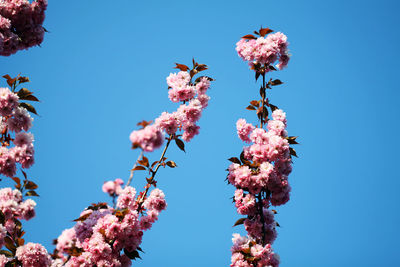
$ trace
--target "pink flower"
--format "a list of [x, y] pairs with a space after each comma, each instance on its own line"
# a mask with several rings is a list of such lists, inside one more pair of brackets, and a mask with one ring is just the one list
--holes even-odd
[[1, 254], [0, 257], [0, 267], [4, 267], [9, 260], [6, 256]]
[[124, 183], [121, 179], [120, 179], [119, 178], [114, 181], [108, 181], [103, 184], [102, 189], [104, 193], [106, 193], [110, 195], [114, 195], [114, 194], [118, 195], [121, 193], [122, 189], [121, 185]]
[[15, 135], [14, 143], [16, 146], [20, 146], [20, 147], [24, 145], [32, 145], [32, 144], [34, 140], [33, 134], [30, 133], [20, 132]]
[[50, 266], [51, 262], [50, 256], [49, 255], [47, 251], [42, 245], [29, 242], [26, 245], [18, 247], [16, 251], [16, 257], [17, 257], [19, 261], [21, 261], [24, 267], [41, 267]]
[[137, 204], [135, 199], [136, 193], [136, 189], [130, 186], [126, 186], [121, 192], [117, 200], [117, 207], [121, 209], [123, 209], [127, 208], [131, 210], [135, 210], [137, 208]]
[[70, 228], [65, 230], [64, 230], [60, 236], [58, 237], [57, 242], [56, 249], [60, 252], [67, 253], [71, 248], [75, 246], [76, 238], [76, 233], [74, 228]]
[[153, 151], [153, 150], [158, 148], [162, 145], [164, 140], [164, 136], [162, 132], [154, 125], [151, 125], [147, 126], [143, 129], [137, 131], [133, 131], [130, 136], [130, 139], [134, 146], [138, 146], [142, 148], [144, 151], [149, 152]]
[[251, 141], [249, 137], [250, 133], [256, 128], [252, 125], [253, 124], [247, 123], [245, 119], [239, 119], [236, 124], [237, 132], [238, 135], [241, 140], [248, 143]]
[[26, 220], [29, 220], [35, 216], [35, 211], [34, 209], [36, 205], [36, 203], [35, 201], [31, 199], [28, 199], [26, 200], [20, 204], [19, 209], [19, 211], [20, 217]]
[[[11, 115], [12, 111], [18, 106], [18, 102], [19, 98], [16, 94], [11, 92], [8, 88], [0, 88], [0, 115], [2, 116], [6, 116]], [[0, 20], [0, 29], [1, 27], [1, 19]], [[1, 14], [0, 17], [1, 18]]]
[[195, 88], [194, 86], [186, 85], [187, 86], [173, 88], [168, 91], [169, 97], [169, 99], [173, 102], [187, 101], [191, 99], [195, 96], [196, 92]]
[[183, 126], [184, 134], [183, 132], [182, 139], [187, 142], [188, 142], [195, 136], [199, 134], [199, 131], [200, 127], [195, 124], [187, 124]]
[[9, 177], [13, 177], [15, 175], [16, 171], [16, 167], [14, 153], [13, 153], [5, 147], [0, 147], [0, 173], [4, 175]]
[[0, 1], [0, 38], [0, 55], [7, 56], [15, 53], [19, 50], [26, 49], [30, 47], [38, 45], [43, 41], [44, 31], [42, 24], [45, 17], [44, 13], [47, 7], [47, 0], [38, 0], [31, 3], [26, 0], [7, 0], [3, 1]]
[[285, 129], [285, 125], [282, 121], [276, 120], [269, 120], [267, 126], [268, 130], [271, 132], [276, 135], [282, 136], [283, 132]]
[[190, 80], [190, 74], [187, 72], [181, 71], [177, 73], [171, 73], [167, 78], [167, 83], [169, 87], [174, 88], [180, 88], [184, 87], [189, 84]]
[[185, 118], [185, 121], [187, 121], [187, 123], [194, 123], [198, 121], [200, 119], [202, 111], [202, 105], [200, 101], [196, 99], [192, 100], [191, 100], [188, 105], [181, 105], [178, 110], [178, 113], [182, 114]]
[[[287, 37], [283, 34], [279, 32], [267, 35], [266, 37], [260, 37], [256, 39], [252, 39], [248, 40], [242, 39], [236, 44], [236, 49], [239, 56], [245, 61], [249, 61], [251, 66], [256, 63], [263, 65], [268, 65], [272, 64], [278, 60], [279, 64], [276, 66], [280, 69], [284, 68], [288, 64], [289, 58]], [[267, 67], [267, 71], [269, 70]]]
[[275, 109], [277, 110], [274, 110], [272, 114], [272, 118], [275, 120], [276, 120], [283, 122], [286, 126], [286, 113], [282, 111], [284, 110], [279, 109]]
[[175, 133], [176, 133], [177, 130], [180, 122], [179, 119], [178, 114], [175, 112], [171, 114], [172, 113], [163, 112], [155, 121], [155, 125], [160, 129], [165, 131], [167, 134], [171, 135]]
[[201, 77], [199, 82], [196, 85], [196, 90], [199, 95], [204, 95], [207, 91], [209, 88], [211, 84], [208, 78], [206, 77]]
[[14, 111], [11, 118], [7, 120], [7, 125], [10, 131], [17, 132], [19, 132], [23, 130], [27, 131], [31, 128], [33, 119], [25, 108], [21, 107], [17, 107]]
[[163, 192], [159, 189], [157, 188], [153, 190], [152, 191], [147, 199], [146, 199], [143, 205], [146, 209], [151, 210], [155, 210], [159, 212], [160, 212], [166, 208], [167, 204], [165, 200], [165, 196]]

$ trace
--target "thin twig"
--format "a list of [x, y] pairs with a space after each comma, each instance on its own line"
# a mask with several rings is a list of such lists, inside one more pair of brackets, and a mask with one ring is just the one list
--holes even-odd
[[138, 158], [135, 162], [135, 163], [132, 168], [130, 172], [130, 176], [125, 186], [125, 188], [130, 185], [131, 182], [133, 178], [134, 170], [134, 169], [137, 165], [138, 160], [140, 160], [140, 159], [143, 155], [143, 150], [142, 150], [138, 157]]
[[152, 175], [148, 181], [146, 187], [145, 191], [141, 197], [141, 198], [138, 203], [138, 209], [139, 211], [141, 207], [148, 192], [150, 187], [153, 182], [158, 170], [162, 164], [163, 160], [170, 143], [173, 139], [173, 136], [171, 136], [166, 140], [168, 140], [166, 145], [163, 151], [159, 161], [154, 170], [150, 170], [152, 174]]

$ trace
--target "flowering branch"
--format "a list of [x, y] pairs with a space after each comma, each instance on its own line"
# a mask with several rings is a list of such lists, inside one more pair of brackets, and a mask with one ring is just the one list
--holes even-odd
[[[248, 234], [246, 238], [234, 233], [232, 252], [231, 267], [248, 266], [270, 266], [275, 267], [279, 266], [279, 256], [272, 251], [271, 245], [277, 236], [276, 229], [279, 225], [274, 218], [275, 210], [269, 210], [270, 206], [284, 205], [289, 199], [290, 187], [288, 183], [288, 176], [292, 169], [292, 156], [296, 156], [295, 150], [289, 146], [296, 143], [296, 137], [289, 137], [286, 130], [286, 114], [276, 106], [272, 105], [266, 95], [266, 90], [283, 83], [279, 79], [266, 81], [266, 74], [272, 71], [286, 67], [289, 60], [287, 37], [280, 32], [271, 34], [272, 30], [268, 28], [262, 28], [254, 33], [260, 37], [249, 34], [243, 37], [237, 44], [236, 49], [240, 57], [249, 63], [251, 69], [255, 71], [255, 81], [262, 75], [262, 84], [260, 90], [260, 100], [252, 100], [246, 109], [255, 111], [260, 125], [257, 127], [240, 118], [236, 125], [239, 138], [246, 143], [253, 143], [244, 148], [239, 158], [233, 157], [229, 159], [232, 163], [229, 167], [228, 182], [236, 187], [234, 198], [235, 205], [239, 214], [248, 216], [240, 219], [233, 226], [243, 224]], [[280, 62], [276, 66], [272, 66], [276, 61]]]
[[[189, 70], [187, 66], [180, 64], [176, 65], [181, 71], [176, 74], [172, 74], [166, 79], [169, 86], [169, 98], [174, 102], [183, 102], [175, 113], [164, 112], [155, 121], [153, 125], [151, 121], [143, 121], [138, 123], [142, 128], [131, 133], [130, 138], [133, 149], [140, 148], [141, 152], [138, 159], [132, 169], [126, 186], [122, 189], [123, 180], [118, 179], [104, 183], [103, 190], [113, 198], [114, 206], [110, 207], [105, 203], [93, 204], [83, 211], [77, 221], [76, 225], [72, 228], [65, 230], [56, 241], [56, 249], [52, 255], [53, 259], [63, 266], [129, 266], [132, 259], [140, 258], [139, 252], [143, 252], [140, 246], [142, 240], [143, 232], [150, 229], [153, 223], [158, 220], [159, 213], [167, 207], [164, 194], [160, 189], [156, 188], [149, 193], [151, 187], [157, 185], [155, 178], [160, 166], [173, 168], [177, 166], [175, 162], [167, 159], [165, 155], [173, 139], [179, 148], [184, 151], [185, 147], [184, 141], [188, 142], [199, 133], [199, 127], [196, 123], [200, 118], [203, 109], [207, 106], [209, 97], [205, 94], [209, 87], [212, 79], [205, 76], [197, 78], [193, 83], [192, 78], [199, 72], [207, 69], [206, 65], [197, 63], [193, 59], [193, 68]], [[134, 172], [145, 170], [150, 174], [143, 192], [136, 194], [136, 189], [130, 185]], [[149, 159], [142, 153], [151, 152], [162, 146], [165, 138], [167, 141], [159, 159], [150, 164]], [[184, 132], [178, 135], [179, 130]], [[166, 132], [168, 137], [164, 138]]]

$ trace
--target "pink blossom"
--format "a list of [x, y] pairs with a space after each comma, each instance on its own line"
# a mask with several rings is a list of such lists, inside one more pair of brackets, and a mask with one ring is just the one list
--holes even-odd
[[164, 136], [162, 132], [154, 125], [149, 125], [142, 129], [137, 131], [133, 131], [130, 136], [130, 139], [134, 146], [138, 146], [142, 148], [144, 151], [149, 152], [153, 151], [153, 150], [158, 148], [162, 145], [164, 140]]
[[277, 110], [274, 110], [272, 114], [272, 118], [275, 120], [276, 120], [283, 122], [286, 126], [286, 113], [282, 111], [284, 110], [279, 109], [275, 109]]
[[57, 242], [56, 249], [60, 252], [66, 253], [67, 252], [73, 247], [75, 246], [76, 238], [76, 233], [74, 228], [71, 228], [64, 230], [61, 235], [57, 238]]
[[[276, 66], [280, 69], [284, 68], [287, 64], [289, 60], [288, 46], [287, 37], [283, 34], [279, 32], [267, 35], [266, 37], [260, 37], [256, 39], [249, 39], [251, 40], [241, 39], [236, 45], [236, 49], [239, 55], [244, 61], [248, 61], [252, 65], [256, 63], [263, 65], [268, 65], [272, 64], [278, 60], [279, 64]], [[269, 71], [268, 67], [266, 70]]]
[[201, 77], [199, 82], [196, 85], [196, 90], [199, 95], [204, 95], [207, 91], [209, 88], [211, 84], [209, 79], [206, 77]]
[[30, 168], [34, 163], [34, 149], [32, 144], [28, 145], [24, 145], [15, 147], [10, 150], [10, 152], [12, 155], [15, 161], [20, 163], [23, 168]]
[[169, 99], [173, 102], [187, 101], [191, 99], [195, 96], [196, 92], [196, 90], [194, 86], [186, 85], [187, 86], [173, 88], [168, 91], [169, 97]]
[[176, 112], [172, 113], [163, 112], [155, 121], [155, 124], [159, 129], [164, 130], [167, 134], [171, 135], [175, 133], [176, 133], [177, 130], [180, 122], [178, 115]]
[[124, 183], [121, 179], [120, 180], [119, 178], [114, 181], [108, 181], [103, 184], [102, 188], [103, 192], [108, 194], [111, 195], [118, 195], [121, 193], [122, 189], [121, 185]]
[[0, 267], [4, 267], [9, 260], [5, 255], [0, 254]]
[[137, 208], [137, 204], [135, 199], [136, 193], [136, 189], [130, 186], [126, 186], [121, 192], [117, 200], [117, 207], [121, 209], [123, 209], [127, 208], [131, 210], [135, 210]]
[[[7, 88], [0, 88], [0, 115], [2, 116], [6, 116], [11, 115], [12, 111], [18, 106], [18, 102], [19, 98], [16, 94], [12, 92]], [[1, 14], [0, 16], [0, 28], [1, 26]], [[1, 29], [0, 32], [1, 34]]]
[[14, 143], [16, 146], [20, 146], [20, 147], [24, 145], [32, 145], [34, 138], [32, 133], [31, 133], [20, 132], [15, 135]]
[[184, 71], [181, 71], [177, 73], [171, 73], [167, 78], [167, 83], [169, 87], [174, 88], [179, 88], [184, 87], [189, 84], [190, 80], [190, 75], [189, 73]]
[[47, 251], [42, 245], [30, 242], [26, 244], [26, 245], [18, 247], [16, 251], [16, 257], [17, 257], [19, 261], [21, 261], [24, 267], [41, 267], [50, 266], [51, 262], [50, 256], [49, 255]]
[[180, 113], [185, 117], [185, 121], [187, 121], [187, 123], [194, 123], [198, 121], [200, 119], [202, 111], [202, 105], [200, 101], [196, 99], [192, 100], [191, 100], [188, 105], [181, 105], [178, 110], [178, 113]]
[[236, 124], [237, 132], [238, 135], [241, 140], [248, 143], [251, 141], [249, 137], [250, 133], [256, 128], [252, 125], [253, 124], [247, 123], [245, 119], [239, 119]]
[[199, 134], [199, 131], [200, 127], [195, 124], [187, 124], [183, 126], [184, 134], [183, 132], [182, 139], [187, 142], [188, 142], [195, 136]]
[[19, 215], [22, 219], [29, 220], [34, 217], [35, 217], [35, 211], [34, 209], [36, 205], [36, 203], [35, 201], [31, 199], [28, 199], [26, 200], [20, 204], [19, 209]]
[[27, 131], [31, 128], [33, 119], [25, 108], [21, 107], [17, 107], [14, 111], [11, 118], [7, 120], [7, 125], [10, 131], [17, 132], [19, 132], [23, 130]]
[[0, 147], [0, 173], [4, 175], [9, 177], [13, 177], [14, 176], [16, 172], [16, 168], [15, 159], [13, 153], [5, 147]]
[[163, 192], [159, 189], [157, 188], [153, 190], [152, 190], [149, 197], [146, 199], [143, 205], [146, 209], [151, 210], [155, 210], [159, 212], [160, 212], [166, 208], [167, 204], [165, 200], [165, 196]]
[[42, 25], [45, 17], [44, 13], [47, 7], [47, 0], [38, 0], [31, 3], [26, 0], [4, 0], [0, 2], [0, 38], [0, 55], [7, 56], [15, 53], [19, 50], [26, 49], [33, 46], [40, 45], [43, 40], [44, 32]]
[[285, 129], [285, 125], [282, 121], [276, 120], [269, 120], [267, 126], [268, 130], [272, 133], [276, 135], [282, 136], [283, 132]]

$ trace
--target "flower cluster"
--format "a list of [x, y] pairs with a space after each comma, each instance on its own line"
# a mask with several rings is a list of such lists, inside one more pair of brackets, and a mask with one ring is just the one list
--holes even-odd
[[[169, 97], [172, 102], [183, 102], [177, 110], [171, 113], [167, 112], [163, 112], [157, 119], [156, 117], [154, 124], [149, 125], [145, 124], [143, 129], [132, 131], [130, 138], [134, 148], [139, 147], [146, 152], [150, 152], [162, 145], [164, 140], [164, 132], [171, 136], [176, 135], [178, 130], [183, 130], [182, 139], [188, 143], [194, 136], [198, 134], [200, 127], [195, 123], [200, 119], [203, 109], [207, 107], [210, 98], [206, 93], [210, 86], [210, 82], [211, 78], [203, 76], [198, 78], [195, 82], [191, 81], [193, 77], [193, 72], [181, 71], [177, 73], [171, 73], [167, 78], [167, 83], [169, 87]], [[196, 63], [195, 68], [203, 70], [205, 65]]]
[[245, 61], [249, 61], [251, 66], [256, 64], [265, 65], [270, 65], [277, 61], [280, 62], [275, 66], [279, 69], [282, 69], [287, 66], [289, 60], [288, 45], [287, 38], [281, 31], [276, 33], [267, 35], [268, 36], [261, 36], [257, 38], [252, 35], [247, 35], [242, 38], [236, 45], [236, 49], [240, 57]]
[[115, 195], [119, 195], [121, 193], [122, 189], [121, 185], [125, 184], [124, 183], [123, 180], [118, 178], [114, 181], [108, 181], [103, 184], [102, 188], [103, 192], [108, 194], [111, 196]]
[[264, 246], [259, 244], [253, 239], [247, 237], [243, 237], [238, 234], [234, 234], [232, 239], [233, 245], [231, 249], [232, 253], [231, 261], [233, 266], [248, 267], [264, 267], [266, 266], [271, 267], [275, 267], [279, 266], [279, 256], [272, 251], [270, 243]]
[[237, 130], [239, 138], [247, 143], [249, 141], [254, 142], [249, 146], [244, 147], [243, 157], [245, 161], [252, 161], [254, 166], [237, 163], [232, 163], [229, 167], [228, 181], [233, 185], [240, 189], [244, 189], [254, 195], [267, 190], [271, 193], [270, 201], [274, 206], [285, 204], [289, 199], [290, 186], [287, 181], [287, 177], [291, 171], [291, 166], [292, 162], [287, 138], [285, 113], [278, 109], [273, 112], [272, 116], [277, 119], [269, 120], [267, 125], [268, 131], [262, 128], [257, 128], [240, 118], [237, 124]]
[[[22, 168], [30, 168], [34, 162], [34, 148], [33, 143], [34, 139], [32, 134], [24, 132], [22, 131], [28, 131], [31, 127], [33, 120], [25, 107], [19, 105], [19, 97], [8, 88], [0, 88], [0, 129], [2, 136], [0, 140], [2, 141], [3, 145], [0, 149], [0, 173], [9, 177], [13, 177], [16, 173], [16, 163], [20, 164]], [[10, 132], [14, 132], [15, 134], [14, 140], [10, 136]], [[12, 141], [15, 146], [13, 147], [8, 147], [11, 143]]]
[[259, 121], [259, 125], [254, 125], [243, 119], [239, 119], [236, 124], [237, 134], [240, 139], [249, 145], [244, 146], [239, 159], [235, 157], [228, 159], [233, 163], [229, 166], [227, 179], [236, 189], [233, 199], [238, 213], [247, 216], [238, 220], [235, 225], [243, 224], [247, 233], [247, 237], [241, 237], [235, 233], [233, 240], [231, 267], [248, 266], [279, 266], [279, 256], [272, 252], [271, 245], [277, 237], [276, 227], [280, 225], [274, 219], [276, 211], [268, 209], [272, 206], [282, 205], [289, 201], [291, 188], [288, 182], [288, 177], [292, 170], [292, 156], [296, 156], [296, 151], [289, 145], [296, 144], [296, 137], [289, 136], [286, 129], [287, 125], [286, 113], [270, 103], [266, 96], [266, 90], [283, 83], [279, 80], [271, 80], [266, 83], [265, 76], [269, 71], [277, 70], [271, 65], [278, 61], [277, 69], [281, 69], [287, 65], [289, 59], [287, 47], [288, 45], [286, 36], [282, 33], [268, 34], [273, 31], [267, 28], [263, 28], [258, 32], [259, 38], [249, 35], [244, 36], [237, 44], [237, 51], [240, 57], [246, 61], [251, 61], [251, 68], [256, 71], [256, 81], [261, 75], [263, 80], [260, 92], [261, 100], [252, 100], [247, 109], [256, 111]]
[[33, 46], [39, 45], [42, 43], [45, 31], [42, 25], [45, 18], [45, 11], [47, 7], [47, 0], [36, 0], [31, 3], [27, 0], [2, 0], [0, 3], [0, 55], [4, 56], [8, 56], [17, 52], [18, 50], [27, 49]]
[[50, 266], [52, 262], [50, 256], [47, 251], [42, 245], [30, 242], [25, 245], [18, 247], [16, 251], [16, 255], [17, 259], [21, 262], [24, 267]]
[[[143, 231], [150, 229], [152, 225], [158, 218], [160, 212], [166, 208], [166, 204], [165, 197], [162, 191], [155, 188], [144, 202], [143, 208], [139, 210], [139, 204], [141, 200], [141, 196], [136, 196], [136, 189], [130, 186], [128, 186], [119, 192], [117, 203], [117, 208], [115, 209], [103, 203], [90, 207], [81, 213], [81, 216], [74, 227], [64, 230], [57, 240], [56, 253], [58, 260], [67, 266], [73, 267], [84, 266], [130, 266], [133, 256], [138, 256], [137, 252], [142, 241]], [[119, 183], [117, 178], [116, 183]]]
[[12, 226], [14, 218], [21, 219], [29, 220], [35, 216], [35, 212], [34, 207], [36, 206], [36, 202], [31, 199], [26, 199], [28, 200], [23, 201], [22, 195], [20, 191], [16, 189], [6, 188], [2, 188], [0, 191], [0, 210], [3, 214], [5, 218], [5, 225]]

